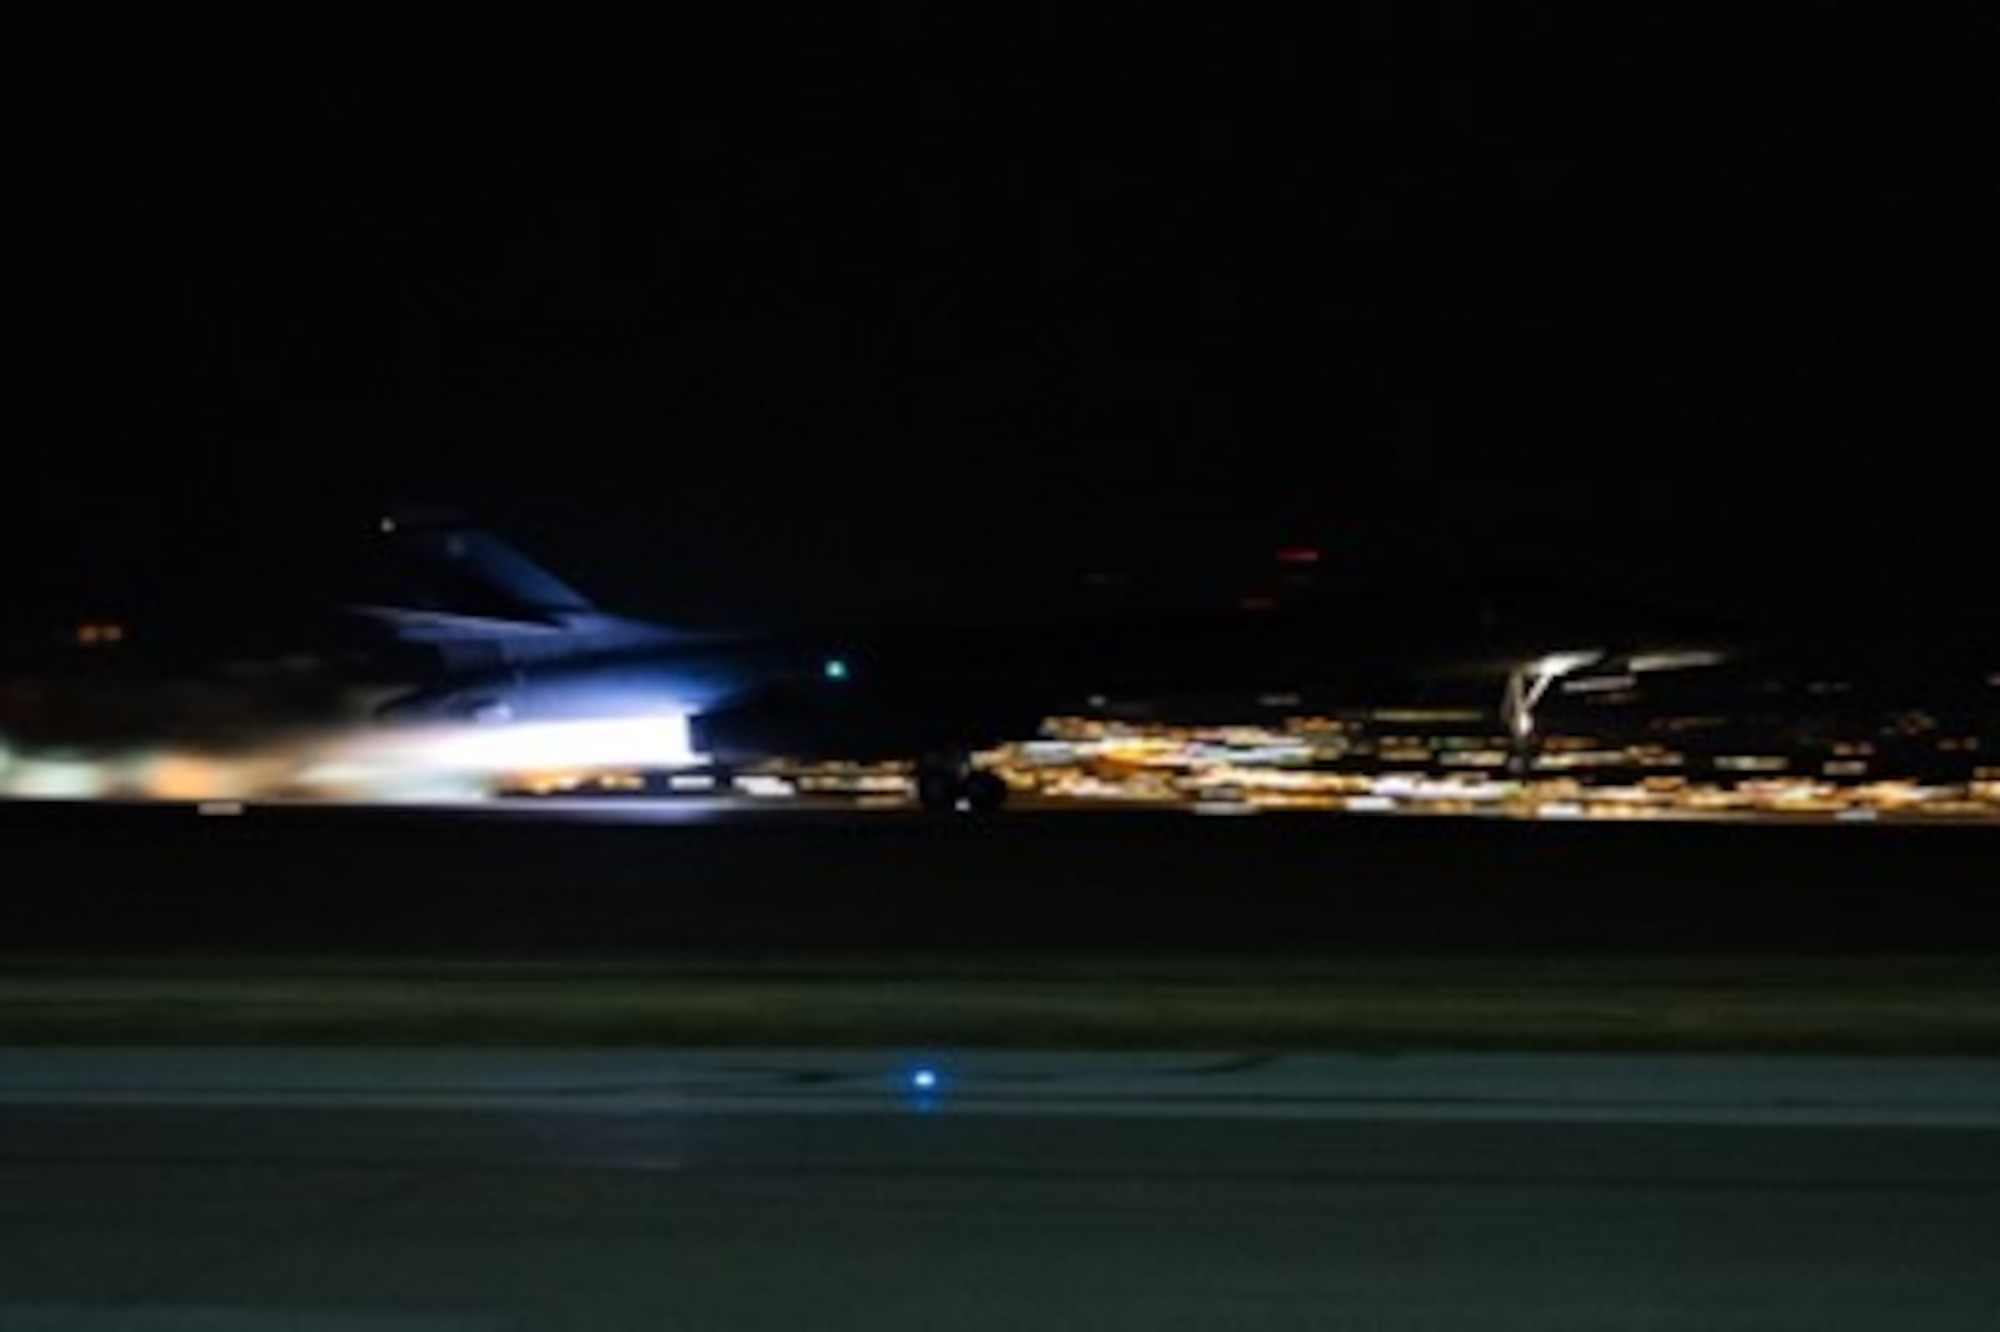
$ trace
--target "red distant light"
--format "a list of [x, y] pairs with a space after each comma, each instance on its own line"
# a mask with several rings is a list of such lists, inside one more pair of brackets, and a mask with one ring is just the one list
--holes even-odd
[[1282, 564], [1300, 565], [1318, 563], [1322, 555], [1318, 548], [1307, 546], [1294, 546], [1279, 549], [1276, 553], [1276, 560]]

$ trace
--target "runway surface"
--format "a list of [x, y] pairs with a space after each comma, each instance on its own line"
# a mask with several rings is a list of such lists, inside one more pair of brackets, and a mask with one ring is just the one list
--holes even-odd
[[314, 1332], [583, 1329], [1326, 1329], [1989, 1329], [2000, 1302], [2000, 1066], [1993, 1062], [1543, 1057], [952, 1056], [939, 1053], [272, 1052], [0, 1052], [0, 1324], [13, 1332], [224, 1332], [277, 1327]]
[[907, 811], [725, 811], [703, 806], [461, 810], [258, 806], [218, 817], [187, 806], [18, 804], [0, 805], [7, 878], [0, 900], [0, 956], [199, 955], [650, 957], [835, 953], [1102, 955], [1252, 953], [1300, 956], [1435, 954], [1962, 953], [2000, 950], [2000, 907], [1990, 889], [1996, 829], [1980, 826], [1528, 823], [1493, 819], [1313, 815], [1204, 818], [1187, 813], [1009, 814], [993, 820], [930, 819]]

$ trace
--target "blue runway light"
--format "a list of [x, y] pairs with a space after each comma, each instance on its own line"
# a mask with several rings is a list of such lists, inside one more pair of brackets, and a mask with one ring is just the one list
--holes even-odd
[[900, 1076], [901, 1098], [908, 1111], [918, 1115], [929, 1116], [943, 1113], [949, 1089], [949, 1080], [941, 1069], [933, 1065], [924, 1064], [911, 1067]]
[[850, 675], [850, 669], [848, 663], [842, 658], [828, 658], [823, 665], [823, 673], [826, 679], [833, 681], [846, 681]]

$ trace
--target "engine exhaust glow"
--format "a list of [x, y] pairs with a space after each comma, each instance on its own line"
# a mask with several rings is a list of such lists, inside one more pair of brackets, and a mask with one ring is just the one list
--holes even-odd
[[700, 761], [691, 746], [688, 718], [682, 715], [614, 719], [428, 728], [398, 740], [398, 751], [415, 761], [490, 774], [553, 768], [588, 767], [686, 767]]
[[463, 723], [274, 734], [257, 743], [214, 749], [160, 746], [103, 751], [0, 749], [0, 796], [64, 800], [149, 799], [176, 801], [319, 798], [366, 801], [484, 799], [503, 778], [556, 771], [687, 768], [706, 761], [692, 746], [688, 716], [673, 713], [583, 720], [511, 724]]

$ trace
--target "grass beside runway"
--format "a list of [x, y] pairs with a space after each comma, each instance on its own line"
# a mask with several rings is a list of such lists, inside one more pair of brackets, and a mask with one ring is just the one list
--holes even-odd
[[636, 964], [435, 961], [11, 961], [0, 974], [0, 1044], [153, 1044], [901, 1046], [1172, 1049], [1709, 1051], [1987, 1055], [2000, 1053], [2000, 957], [1898, 958], [1358, 959], [1318, 964], [1257, 961], [915, 960]]

